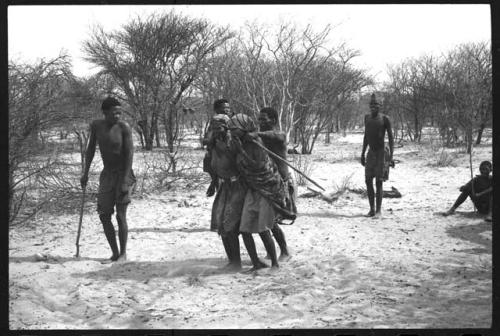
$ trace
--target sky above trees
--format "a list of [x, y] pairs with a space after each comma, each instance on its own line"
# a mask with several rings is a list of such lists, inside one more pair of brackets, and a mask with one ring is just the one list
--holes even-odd
[[118, 29], [131, 18], [174, 8], [184, 14], [206, 18], [215, 23], [238, 29], [246, 22], [273, 24], [282, 21], [292, 21], [300, 25], [311, 24], [319, 30], [329, 23], [334, 27], [332, 44], [345, 41], [351, 48], [360, 50], [361, 56], [356, 59], [357, 65], [368, 70], [379, 81], [387, 80], [386, 65], [398, 63], [407, 58], [420, 56], [424, 54], [442, 54], [461, 43], [485, 41], [491, 41], [490, 7], [486, 5], [337, 5], [225, 5], [141, 6], [133, 5], [107, 6], [103, 5], [85, 6], [8, 6], [8, 37], [9, 59], [13, 61], [31, 62], [41, 57], [54, 58], [64, 49], [72, 58], [74, 73], [78, 76], [88, 76], [98, 72], [96, 68], [83, 60], [82, 43], [89, 36], [92, 25], [99, 24], [106, 29]]

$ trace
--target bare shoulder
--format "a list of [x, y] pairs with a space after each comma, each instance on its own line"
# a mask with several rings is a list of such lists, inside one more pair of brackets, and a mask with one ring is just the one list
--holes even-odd
[[94, 119], [90, 124], [91, 129], [94, 130], [98, 130], [105, 126], [105, 120], [103, 119]]
[[125, 121], [120, 120], [119, 122], [118, 120], [118, 125], [121, 127], [122, 131], [129, 133], [131, 132], [131, 128], [127, 122]]

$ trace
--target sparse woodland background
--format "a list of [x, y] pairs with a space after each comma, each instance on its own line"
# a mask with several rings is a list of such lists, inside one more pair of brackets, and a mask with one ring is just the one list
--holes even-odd
[[[135, 193], [142, 194], [176, 186], [194, 187], [205, 183], [207, 178], [201, 171], [202, 150], [201, 141], [215, 99], [224, 97], [230, 100], [233, 111], [255, 116], [263, 106], [272, 106], [280, 113], [279, 127], [287, 134], [289, 142], [300, 154], [292, 155], [292, 161], [307, 171], [307, 154], [311, 154], [319, 140], [333, 145], [332, 134], [363, 130], [363, 115], [367, 113], [370, 94], [375, 91], [383, 103], [382, 112], [390, 116], [397, 143], [430, 143], [434, 149], [459, 148], [470, 153], [475, 145], [480, 145], [485, 131], [492, 126], [492, 78], [490, 42], [482, 41], [460, 45], [440, 55], [426, 55], [388, 66], [389, 81], [377, 84], [367, 70], [358, 68], [352, 63], [360, 54], [346, 44], [332, 45], [328, 40], [337, 33], [329, 25], [319, 31], [289, 23], [271, 27], [249, 23], [240, 32], [171, 11], [133, 19], [116, 31], [107, 31], [96, 25], [82, 45], [88, 60], [100, 69], [97, 74], [83, 78], [73, 76], [70, 56], [62, 54], [52, 59], [42, 59], [33, 64], [24, 64], [9, 59], [9, 197], [10, 225], [23, 224], [40, 211], [49, 211], [57, 205], [57, 211], [73, 210], [81, 195], [79, 183], [90, 120], [101, 117], [100, 102], [108, 95], [115, 95], [121, 100], [126, 120], [133, 129], [136, 143], [134, 166], [138, 180]], [[89, 191], [98, 179], [91, 177]], [[426, 137], [426, 130], [434, 130], [432, 137]]]

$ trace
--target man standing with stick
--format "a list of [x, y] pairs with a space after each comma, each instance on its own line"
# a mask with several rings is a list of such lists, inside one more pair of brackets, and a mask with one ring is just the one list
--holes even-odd
[[[88, 180], [88, 174], [95, 152], [98, 143], [104, 168], [100, 175], [97, 206], [97, 210], [108, 242], [112, 251], [112, 255], [109, 262], [126, 260], [126, 249], [128, 234], [128, 229], [126, 217], [127, 208], [130, 201], [131, 189], [135, 182], [135, 177], [132, 170], [133, 154], [133, 145], [131, 128], [127, 123], [121, 120], [121, 104], [114, 97], [107, 97], [102, 104], [102, 111], [105, 119], [94, 120], [90, 125], [90, 134], [89, 143], [85, 155], [85, 168], [81, 180], [82, 187], [85, 191]], [[120, 250], [118, 249], [115, 232], [111, 218], [116, 205], [116, 215], [119, 231]]]
[[[381, 208], [383, 193], [383, 181], [388, 180], [389, 167], [393, 161], [393, 150], [394, 146], [393, 135], [390, 120], [386, 115], [379, 113], [380, 104], [376, 99], [375, 94], [371, 94], [370, 107], [371, 113], [366, 115], [364, 120], [365, 126], [361, 159], [361, 163], [365, 168], [365, 179], [370, 208], [370, 210], [367, 216], [377, 218], [381, 216]], [[386, 132], [387, 132], [389, 143], [389, 149], [386, 148], [384, 141]], [[374, 177], [376, 181], [376, 197], [373, 187], [373, 181]], [[365, 153], [368, 145], [369, 150], [365, 160]], [[374, 205], [376, 198], [376, 209]]]

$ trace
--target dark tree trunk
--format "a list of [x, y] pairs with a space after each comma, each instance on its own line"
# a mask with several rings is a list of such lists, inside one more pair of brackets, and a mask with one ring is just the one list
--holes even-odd
[[481, 124], [479, 130], [478, 129], [478, 134], [476, 140], [476, 145], [480, 145], [481, 144], [482, 136], [485, 126], [484, 124]]
[[159, 148], [161, 147], [159, 132], [159, 128], [157, 124], [156, 123], [154, 131], [155, 133], [156, 143], [156, 147]]
[[465, 139], [466, 137], [467, 154], [470, 154], [472, 152], [473, 136], [472, 132], [472, 128], [471, 128], [466, 131], [466, 134]]

